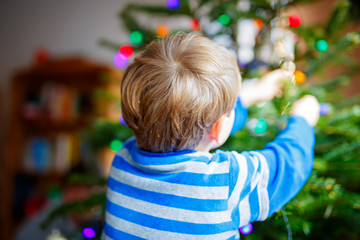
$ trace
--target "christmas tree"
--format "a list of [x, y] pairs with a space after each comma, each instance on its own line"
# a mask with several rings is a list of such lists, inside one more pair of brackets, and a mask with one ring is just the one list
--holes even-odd
[[[352, 27], [359, 12], [359, 2], [344, 0], [337, 1], [326, 24], [319, 26], [303, 26], [301, 16], [291, 12], [291, 8], [310, 0], [237, 0], [219, 1], [200, 0], [196, 1], [184, 0], [169, 0], [162, 5], [128, 4], [119, 14], [120, 19], [129, 32], [129, 43], [115, 43], [102, 39], [100, 44], [114, 51], [114, 64], [120, 68], [125, 68], [131, 59], [151, 41], [179, 31], [185, 32], [196, 31], [224, 45], [235, 55], [238, 61], [244, 84], [254, 84], [260, 76], [269, 71], [278, 68], [294, 71], [295, 82], [284, 82], [284, 91], [282, 96], [271, 101], [254, 106], [249, 109], [249, 117], [246, 127], [229, 138], [220, 149], [241, 151], [259, 149], [276, 137], [286, 124], [292, 102], [304, 95], [309, 94], [316, 96], [321, 104], [321, 118], [315, 129], [316, 135], [315, 160], [314, 169], [310, 178], [301, 192], [282, 209], [264, 222], [246, 226], [241, 231], [243, 239], [333, 239], [337, 238], [350, 239], [360, 239], [360, 229], [357, 225], [360, 221], [360, 160], [360, 95], [345, 99], [339, 91], [339, 87], [348, 84], [350, 77], [360, 69], [358, 63], [347, 54], [352, 49], [360, 44], [360, 30], [343, 32], [344, 27]], [[133, 134], [123, 123], [102, 120], [97, 122], [83, 135], [95, 152], [107, 146], [115, 152], [121, 149], [122, 142]], [[105, 188], [83, 202], [69, 203], [58, 208], [50, 215], [46, 223], [57, 217], [73, 211], [85, 210], [95, 206], [105, 208]], [[144, 14], [151, 18], [172, 19], [180, 18], [188, 23], [188, 27], [171, 28], [167, 25], [147, 26], [139, 20]], [[72, 181], [104, 186], [104, 179], [77, 175], [72, 177]], [[343, 71], [339, 74], [327, 75], [328, 69], [340, 66]], [[111, 98], [108, 93], [101, 93], [103, 97]], [[95, 235], [100, 236], [99, 230]]]

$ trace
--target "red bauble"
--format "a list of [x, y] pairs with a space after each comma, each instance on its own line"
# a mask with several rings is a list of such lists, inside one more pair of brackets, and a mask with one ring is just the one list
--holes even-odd
[[128, 45], [126, 45], [122, 46], [119, 50], [119, 52], [125, 55], [128, 59], [132, 57], [134, 51], [132, 47]]
[[192, 19], [190, 25], [191, 25], [190, 28], [194, 31], [199, 31], [200, 29], [200, 24], [198, 20], [194, 19]]
[[297, 14], [291, 14], [288, 18], [289, 26], [293, 28], [296, 28], [300, 26], [301, 24], [301, 19], [299, 15]]

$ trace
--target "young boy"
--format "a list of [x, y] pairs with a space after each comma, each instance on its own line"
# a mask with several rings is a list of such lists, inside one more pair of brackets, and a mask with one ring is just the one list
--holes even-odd
[[128, 140], [121, 151], [114, 158], [108, 182], [105, 223], [103, 239], [240, 239], [238, 228], [251, 222], [264, 220], [284, 205], [299, 192], [311, 173], [313, 162], [314, 135], [313, 128], [319, 117], [319, 104], [313, 96], [307, 96], [297, 101], [292, 108], [292, 115], [285, 130], [262, 150], [238, 153], [218, 150], [212, 154], [208, 151], [222, 145], [230, 134], [240, 129], [246, 121], [247, 113], [246, 107], [262, 100], [269, 100], [280, 92], [280, 81], [286, 77], [286, 72], [277, 70], [265, 75], [257, 86], [240, 91], [241, 79], [236, 60], [225, 48], [210, 40], [197, 34], [177, 34], [166, 38], [152, 42], [127, 68], [121, 84], [121, 104], [123, 116], [127, 124], [134, 132], [136, 137]]

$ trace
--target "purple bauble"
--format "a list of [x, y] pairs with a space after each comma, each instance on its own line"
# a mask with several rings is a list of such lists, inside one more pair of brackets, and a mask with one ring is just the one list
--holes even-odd
[[127, 66], [129, 61], [126, 55], [122, 53], [118, 53], [114, 55], [113, 61], [114, 65], [119, 68], [123, 68]]
[[324, 103], [321, 103], [320, 106], [320, 114], [322, 115], [326, 115], [330, 112], [330, 108], [328, 104]]

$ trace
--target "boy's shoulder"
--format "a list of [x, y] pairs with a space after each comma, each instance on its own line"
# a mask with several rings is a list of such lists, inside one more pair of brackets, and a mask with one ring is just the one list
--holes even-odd
[[154, 153], [140, 150], [137, 146], [135, 137], [132, 137], [124, 142], [123, 147], [115, 156], [115, 161], [120, 158], [121, 161], [125, 161], [136, 167], [145, 168], [149, 171], [155, 170], [153, 171], [188, 172], [208, 174], [222, 174], [229, 173], [231, 164], [231, 162], [238, 161], [241, 159], [245, 159], [246, 157], [240, 153], [233, 152], [229, 151], [217, 150], [213, 153], [211, 153], [193, 150], [186, 150], [177, 152], [161, 153]]

